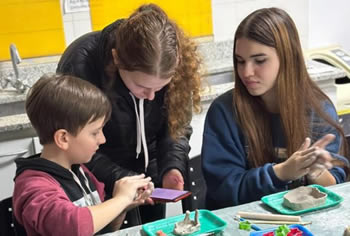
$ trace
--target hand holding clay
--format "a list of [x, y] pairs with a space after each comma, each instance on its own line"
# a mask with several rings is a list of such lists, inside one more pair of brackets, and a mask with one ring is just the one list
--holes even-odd
[[153, 182], [149, 182], [147, 185], [147, 186], [139, 188], [136, 195], [135, 196], [134, 201], [140, 201], [145, 200], [143, 201], [149, 200], [151, 195], [154, 190], [154, 186]]
[[333, 167], [332, 162], [332, 158], [329, 152], [325, 150], [326, 146], [330, 143], [336, 138], [333, 134], [327, 134], [319, 140], [312, 145], [312, 147], [316, 147], [317, 149], [316, 151], [317, 159], [314, 164], [310, 167], [310, 172], [308, 173], [308, 177], [312, 179], [315, 179], [319, 177], [325, 170], [330, 169]]
[[332, 157], [331, 156], [327, 151], [323, 150], [321, 150], [321, 154], [319, 154], [317, 155], [317, 159], [314, 164], [310, 167], [310, 171], [307, 176], [311, 179], [317, 179], [325, 170], [330, 169], [334, 166], [332, 165], [331, 161]]
[[316, 152], [317, 148], [315, 147], [310, 147], [311, 142], [310, 138], [306, 138], [304, 143], [301, 146], [298, 151], [294, 153], [285, 161], [281, 163], [277, 164], [273, 166], [276, 176], [283, 181], [291, 181], [299, 178], [309, 173], [311, 165], [316, 161], [316, 157], [318, 153]]
[[123, 198], [124, 199], [130, 204], [131, 208], [141, 204], [145, 203], [146, 199], [148, 199], [153, 191], [154, 187], [150, 177], [145, 178], [145, 177], [146, 176], [144, 174], [133, 176], [128, 176], [121, 179], [115, 182], [113, 194], [113, 198], [114, 197], [118, 196]]

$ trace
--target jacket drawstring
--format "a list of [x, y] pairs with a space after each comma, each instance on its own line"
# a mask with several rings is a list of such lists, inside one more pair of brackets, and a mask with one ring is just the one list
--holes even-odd
[[95, 198], [91, 189], [89, 185], [88, 179], [87, 178], [84, 172], [81, 167], [79, 167], [79, 171], [80, 171], [84, 178], [85, 185], [89, 191], [90, 193], [89, 195], [85, 190], [76, 174], [71, 170], [68, 170], [72, 173], [74, 181], [76, 182], [82, 191], [83, 193], [84, 199], [87, 205], [90, 206], [96, 205], [102, 202], [101, 201], [101, 200]]
[[145, 133], [144, 114], [144, 99], [139, 99], [139, 112], [138, 112], [136, 99], [135, 99], [134, 95], [130, 92], [130, 96], [131, 96], [134, 103], [134, 105], [136, 116], [137, 137], [137, 141], [136, 152], [137, 153], [136, 158], [137, 160], [141, 150], [141, 141], [144, 150], [145, 166], [145, 170], [146, 172], [149, 162], [148, 151]]

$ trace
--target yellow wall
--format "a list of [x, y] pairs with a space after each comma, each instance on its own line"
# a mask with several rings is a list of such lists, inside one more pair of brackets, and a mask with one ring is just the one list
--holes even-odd
[[100, 30], [105, 26], [120, 18], [127, 18], [136, 8], [142, 4], [151, 2], [156, 4], [166, 11], [170, 18], [176, 21], [179, 26], [189, 35], [195, 37], [212, 35], [212, 25], [211, 4], [211, 0], [155, 0], [151, 1], [139, 0], [90, 0], [92, 26], [93, 30]]
[[62, 17], [60, 7], [60, 0], [0, 0], [0, 60], [6, 60], [10, 59], [9, 46], [11, 43], [15, 44], [21, 57], [23, 58], [53, 55], [62, 53], [65, 47], [65, 43]]

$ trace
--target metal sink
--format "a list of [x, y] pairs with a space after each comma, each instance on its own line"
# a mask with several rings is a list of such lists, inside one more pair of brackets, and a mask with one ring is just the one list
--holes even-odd
[[210, 74], [204, 77], [202, 81], [201, 100], [203, 102], [210, 102], [218, 96], [231, 89], [234, 87], [234, 76], [232, 71], [228, 72], [226, 72], [220, 73]]
[[0, 90], [0, 117], [16, 115], [25, 113], [25, 99], [26, 95], [25, 94], [21, 94], [16, 91], [11, 91], [13, 90], [8, 91], [4, 90]]
[[234, 82], [234, 76], [232, 71], [227, 71], [229, 72], [226, 72], [210, 74], [204, 77], [204, 80], [208, 82], [209, 84], [213, 86], [214, 85], [218, 85], [223, 84], [230, 83]]

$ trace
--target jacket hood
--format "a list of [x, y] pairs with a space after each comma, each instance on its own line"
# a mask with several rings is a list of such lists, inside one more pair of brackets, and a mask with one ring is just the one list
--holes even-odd
[[[26, 158], [19, 158], [15, 160], [15, 162], [17, 166], [16, 174], [15, 178], [20, 175], [23, 171], [28, 170], [33, 170], [42, 171], [54, 176], [58, 177], [62, 179], [72, 179], [72, 175], [69, 170], [53, 162], [48, 160], [41, 157], [40, 158], [40, 154], [39, 154]], [[72, 169], [79, 168], [79, 165], [74, 165], [73, 164]]]

